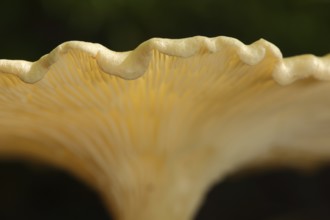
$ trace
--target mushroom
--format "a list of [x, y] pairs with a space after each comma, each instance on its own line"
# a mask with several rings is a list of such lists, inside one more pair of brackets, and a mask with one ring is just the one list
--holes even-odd
[[305, 55], [282, 59], [280, 49], [263, 39], [247, 46], [235, 39], [227, 37], [209, 38], [198, 36], [190, 38], [175, 40], [154, 38], [143, 43], [131, 52], [114, 52], [98, 44], [74, 41], [64, 43], [35, 62], [11, 60], [0, 60], [0, 154], [4, 156], [37, 159], [68, 170], [93, 186], [100, 194], [109, 208], [118, 220], [191, 220], [209, 188], [230, 174], [250, 167], [281, 166], [312, 167], [328, 161], [330, 157], [330, 84], [330, 55], [320, 57]]

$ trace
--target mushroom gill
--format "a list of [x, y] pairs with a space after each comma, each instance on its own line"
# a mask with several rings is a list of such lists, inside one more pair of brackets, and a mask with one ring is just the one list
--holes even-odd
[[235, 39], [226, 37], [208, 38], [198, 36], [179, 40], [151, 39], [130, 52], [114, 52], [98, 44], [73, 41], [62, 44], [36, 62], [0, 60], [0, 155], [5, 156], [39, 159], [70, 171], [89, 183], [100, 192], [109, 208], [119, 220], [185, 220], [192, 219], [205, 194], [211, 186], [231, 173], [248, 167], [273, 165], [304, 166], [315, 166], [330, 159], [330, 84], [324, 80], [330, 79], [330, 55], [319, 57], [305, 55], [283, 59], [278, 48], [264, 39], [247, 46]]

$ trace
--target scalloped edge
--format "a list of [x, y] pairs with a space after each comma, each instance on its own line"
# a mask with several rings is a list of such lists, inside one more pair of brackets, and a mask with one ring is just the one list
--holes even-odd
[[318, 57], [311, 55], [304, 55], [282, 59], [282, 55], [279, 49], [271, 43], [265, 40], [261, 39], [249, 45], [245, 45], [237, 39], [223, 36], [211, 38], [201, 36], [189, 37], [191, 38], [175, 39], [153, 38], [141, 44], [133, 51], [121, 52], [115, 52], [99, 44], [80, 41], [70, 41], [63, 43], [58, 46], [48, 54], [42, 56], [39, 60], [32, 62], [21, 60], [0, 60], [0, 72], [5, 73], [14, 74], [26, 83], [34, 83], [42, 79], [52, 65], [64, 54], [71, 50], [78, 50], [86, 53], [96, 60], [101, 69], [108, 74], [115, 75], [125, 79], [134, 79], [139, 77], [144, 74], [149, 64], [153, 50], [157, 50], [162, 53], [172, 56], [181, 57], [189, 57], [205, 53], [213, 53], [228, 49], [232, 50], [237, 54], [241, 61], [248, 65], [256, 65], [265, 58], [270, 56], [278, 61], [273, 73], [274, 80], [283, 85], [289, 84], [299, 79], [313, 76], [318, 79], [325, 80], [330, 80], [330, 54], [323, 57]]
[[275, 81], [282, 85], [288, 85], [298, 80], [303, 79], [310, 77], [320, 80], [330, 80], [330, 54], [320, 57], [310, 54], [304, 54], [306, 55], [301, 55], [287, 58], [283, 59], [275, 68], [273, 72], [273, 77]]

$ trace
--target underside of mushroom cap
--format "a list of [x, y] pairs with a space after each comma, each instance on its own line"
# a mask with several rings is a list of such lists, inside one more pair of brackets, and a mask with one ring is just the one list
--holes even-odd
[[[143, 43], [131, 52], [114, 52], [98, 44], [74, 41], [62, 44], [36, 62], [0, 60], [0, 154], [22, 155], [28, 157], [36, 157], [70, 170], [89, 182], [104, 195], [119, 219], [162, 220], [178, 220], [191, 219], [208, 187], [231, 172], [258, 161], [267, 164], [268, 156], [277, 150], [294, 155], [312, 155], [323, 160], [330, 158], [330, 151], [327, 147], [330, 142], [330, 107], [329, 84], [318, 79], [328, 79], [330, 69], [329, 55], [320, 58], [310, 55], [306, 55], [283, 59], [278, 48], [264, 39], [247, 46], [235, 39], [226, 37], [208, 38], [199, 36], [180, 40], [152, 39]], [[289, 157], [293, 162], [296, 157]]]

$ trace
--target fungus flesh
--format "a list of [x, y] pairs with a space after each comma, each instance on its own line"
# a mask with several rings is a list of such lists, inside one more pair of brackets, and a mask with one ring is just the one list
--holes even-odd
[[276, 165], [299, 166], [315, 166], [330, 159], [330, 83], [330, 55], [320, 57], [305, 55], [283, 59], [279, 48], [264, 40], [260, 40], [248, 46], [235, 39], [227, 37], [208, 38], [199, 36], [179, 40], [161, 39], [156, 38], [145, 42], [131, 52], [114, 52], [98, 44], [74, 41], [64, 43], [35, 62], [16, 60], [0, 60], [0, 155], [37, 159], [65, 168], [89, 183], [100, 192], [109, 208], [119, 220], [185, 220], [192, 219], [206, 192], [211, 186], [231, 173], [246, 167]]

